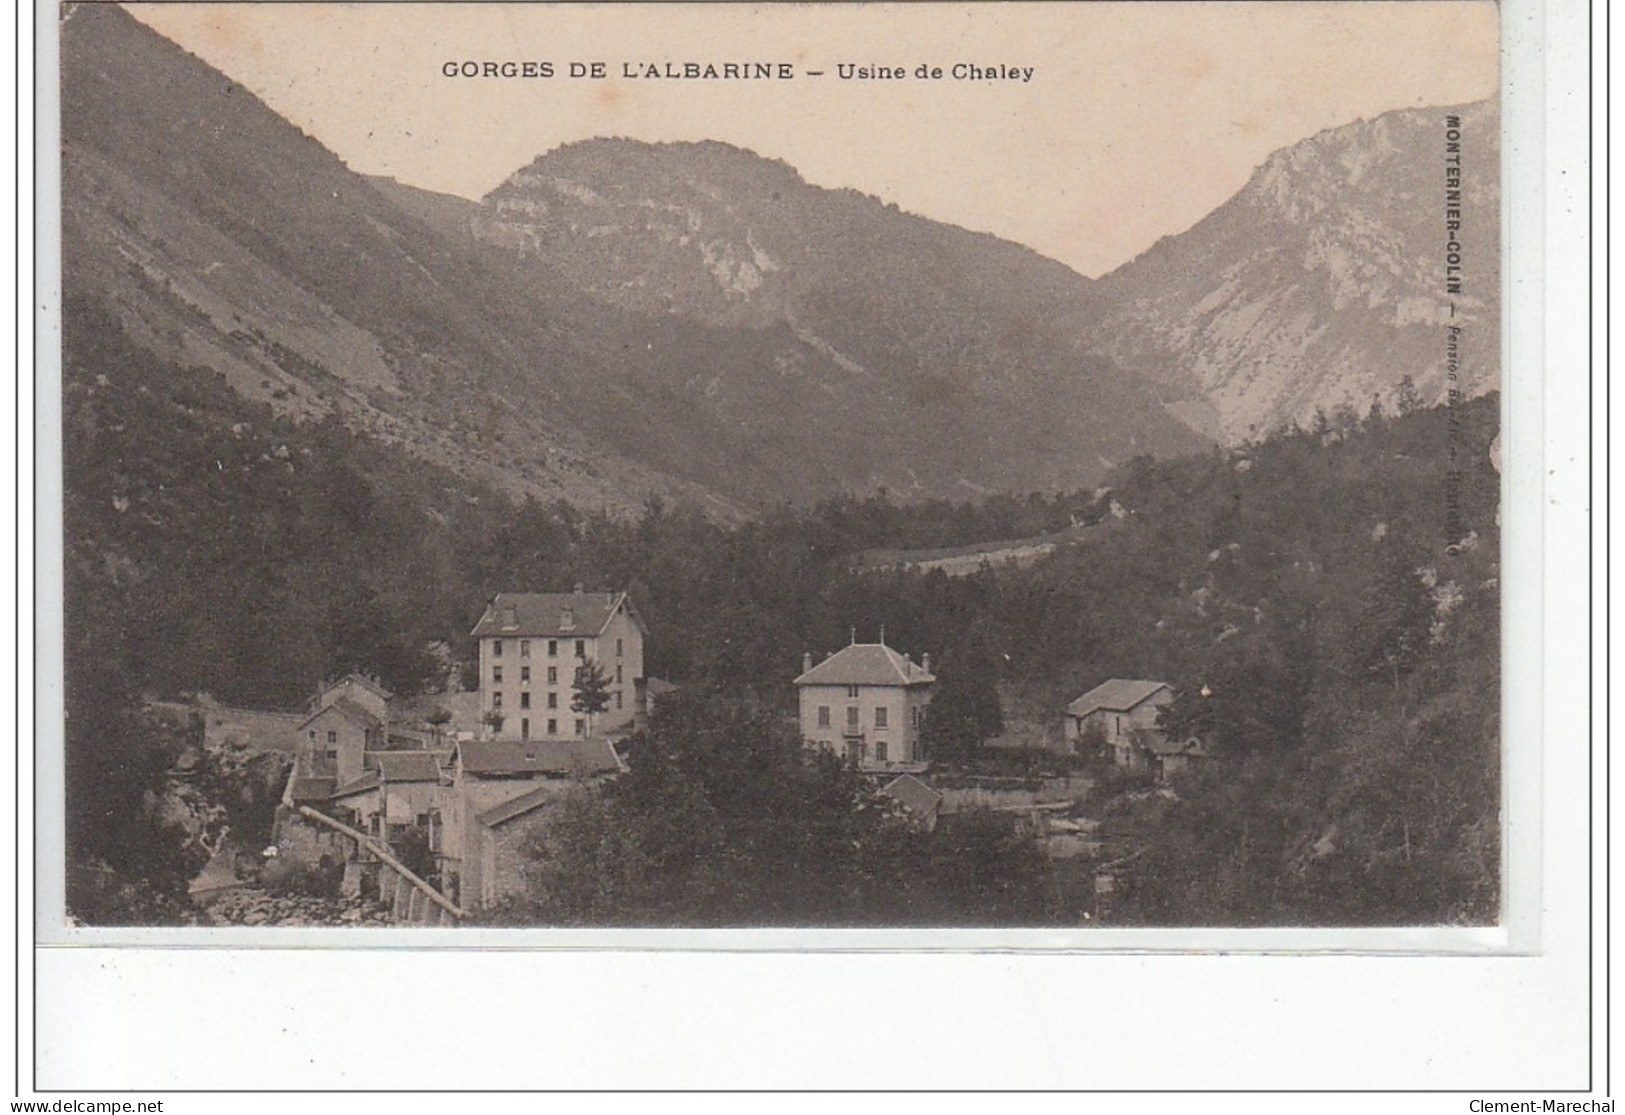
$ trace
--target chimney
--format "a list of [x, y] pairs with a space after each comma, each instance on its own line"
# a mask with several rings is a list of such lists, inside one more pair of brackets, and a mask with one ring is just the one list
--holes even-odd
[[813, 667], [813, 656], [811, 652], [804, 652], [802, 662], [802, 674], [810, 672]]
[[923, 672], [927, 674], [931, 673], [931, 657], [929, 653], [922, 654], [921, 668]]

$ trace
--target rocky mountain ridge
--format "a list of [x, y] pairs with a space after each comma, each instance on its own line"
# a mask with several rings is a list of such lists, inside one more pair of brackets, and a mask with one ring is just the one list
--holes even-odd
[[[1443, 395], [1447, 308], [1432, 247], [1442, 237], [1442, 109], [1396, 113], [1324, 133], [1273, 156], [1242, 192], [1208, 218], [1095, 283], [1021, 246], [913, 216], [857, 191], [813, 187], [789, 166], [720, 142], [653, 144], [626, 139], [583, 140], [543, 154], [478, 203], [359, 176], [236, 84], [109, 5], [82, 5], [64, 20], [63, 240], [66, 295], [109, 308], [132, 337], [177, 365], [211, 369], [244, 396], [296, 417], [338, 416], [356, 432], [513, 493], [629, 514], [651, 497], [690, 500], [723, 517], [778, 502], [881, 489], [917, 497], [1085, 487], [1127, 457], [1176, 455], [1394, 393], [1408, 375], [1426, 403]], [[1475, 161], [1465, 186], [1472, 282], [1456, 303], [1462, 389], [1472, 395], [1496, 383], [1495, 108], [1460, 109]]]
[[[1096, 284], [1102, 312], [1074, 321], [1085, 342], [1126, 369], [1201, 396], [1207, 408], [1191, 415], [1196, 425], [1230, 444], [1348, 405], [1364, 413], [1375, 396], [1391, 404], [1408, 376], [1422, 404], [1443, 401], [1451, 385], [1471, 397], [1496, 389], [1500, 379], [1499, 113], [1494, 101], [1461, 106], [1397, 111], [1323, 132], [1271, 156], [1237, 195], [1188, 231], [1164, 239]], [[1461, 228], [1447, 229], [1446, 171], [1451, 142], [1461, 144]], [[1446, 255], [1452, 236], [1461, 246], [1467, 269], [1460, 294], [1447, 288]], [[1460, 326], [1457, 381], [1447, 378], [1452, 326]], [[1459, 118], [1459, 139], [1450, 139], [1450, 119]]]
[[[368, 181], [227, 78], [107, 4], [73, 8], [63, 24], [63, 250], [69, 304], [106, 306], [137, 341], [176, 365], [210, 369], [247, 398], [305, 419], [336, 415], [356, 432], [516, 494], [630, 514], [652, 497], [695, 501], [714, 515], [877, 488], [925, 496], [1079, 487], [1130, 454], [1186, 452], [1204, 443], [1164, 410], [1159, 389], [1085, 354], [1032, 311], [1033, 292], [1064, 302], [1086, 282], [1026, 249], [909, 216], [855, 193], [807, 187], [791, 169], [716, 143], [673, 149], [602, 140], [538, 160], [580, 187], [547, 200], [572, 220], [543, 231], [527, 226], [523, 176], [461, 230], [468, 204]], [[604, 266], [603, 248], [620, 243], [625, 266], [642, 276], [658, 271], [649, 247], [703, 205], [697, 283], [624, 281]], [[663, 176], [616, 170], [628, 161], [693, 164]], [[612, 220], [575, 221], [596, 198], [621, 199]], [[655, 217], [634, 236], [601, 234], [630, 213]], [[683, 205], [645, 196], [650, 183], [681, 186]], [[533, 233], [546, 252], [517, 250], [511, 240]]]

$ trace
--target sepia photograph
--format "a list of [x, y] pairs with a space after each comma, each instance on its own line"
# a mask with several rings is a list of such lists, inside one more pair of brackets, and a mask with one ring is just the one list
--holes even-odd
[[1120, 929], [1500, 927], [1506, 919], [1502, 701], [1502, 133], [1499, 5], [1488, 1], [713, 5], [68, 3], [60, 7], [62, 686], [61, 926], [323, 930], [722, 929], [1050, 930], [1074, 948]]

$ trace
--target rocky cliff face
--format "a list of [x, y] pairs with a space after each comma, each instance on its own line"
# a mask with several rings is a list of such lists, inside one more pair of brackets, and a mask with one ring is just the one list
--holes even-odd
[[[789, 166], [722, 143], [653, 144], [605, 139], [571, 144], [540, 157], [492, 193], [470, 223], [478, 239], [511, 255], [531, 271], [647, 321], [729, 331], [722, 349], [659, 362], [655, 373], [674, 389], [702, 395], [731, 421], [766, 434], [841, 486], [939, 494], [1001, 488], [1076, 486], [1127, 455], [1188, 451], [1203, 443], [1168, 411], [1184, 392], [1128, 375], [1088, 352], [1054, 320], [1094, 304], [1089, 280], [1018, 245], [910, 215], [856, 191], [815, 188]], [[748, 342], [744, 360], [722, 358]]]
[[1247, 436], [1346, 402], [1363, 409], [1409, 375], [1429, 402], [1444, 391], [1445, 324], [1460, 322], [1461, 387], [1480, 392], [1496, 382], [1496, 119], [1492, 106], [1463, 108], [1467, 278], [1452, 319], [1443, 290], [1443, 111], [1403, 112], [1329, 132], [1275, 155], [1236, 199], [1097, 284], [1012, 243], [912, 216], [869, 196], [808, 185], [793, 168], [721, 143], [657, 144], [599, 138], [545, 153], [478, 204], [362, 178], [237, 85], [109, 5], [81, 5], [63, 21], [64, 290], [73, 304], [107, 307], [131, 336], [173, 364], [211, 369], [246, 397], [299, 417], [339, 416], [352, 430], [510, 491], [629, 512], [653, 495], [694, 499], [716, 514], [876, 487], [921, 497], [1085, 486], [1133, 454], [1172, 455]]
[[513, 492], [631, 512], [652, 495], [693, 499], [716, 513], [878, 487], [930, 496], [1082, 485], [1128, 454], [1190, 450], [1203, 442], [1164, 410], [1159, 390], [1111, 367], [1046, 326], [1047, 306], [1075, 305], [1088, 283], [1027, 249], [902, 214], [866, 196], [808, 187], [793, 170], [721, 144], [655, 146], [616, 140], [584, 143], [541, 158], [481, 206], [365, 180], [233, 82], [108, 5], [82, 5], [64, 20], [64, 260], [72, 304], [106, 306], [130, 335], [167, 361], [220, 373], [241, 395], [303, 418], [337, 416], [355, 431]]
[[[1200, 394], [1206, 404], [1189, 416], [1223, 441], [1238, 441], [1348, 404], [1364, 412], [1375, 396], [1391, 403], [1404, 377], [1411, 377], [1424, 404], [1443, 400], [1447, 388], [1448, 328], [1460, 325], [1458, 388], [1473, 396], [1499, 384], [1499, 116], [1494, 102], [1459, 107], [1400, 111], [1330, 130], [1272, 155], [1240, 193], [1188, 231], [1165, 239], [1097, 284], [1104, 312], [1077, 325], [1091, 345], [1129, 371]], [[1446, 195], [1447, 119], [1460, 117], [1463, 281], [1460, 294], [1448, 293], [1446, 281]]]

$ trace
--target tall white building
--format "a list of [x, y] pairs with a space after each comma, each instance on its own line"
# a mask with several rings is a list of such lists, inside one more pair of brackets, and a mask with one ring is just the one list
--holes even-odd
[[[495, 597], [472, 632], [479, 645], [480, 706], [483, 718], [499, 713], [502, 726], [491, 730], [492, 738], [507, 740], [575, 738], [608, 734], [631, 725], [643, 683], [644, 625], [626, 592], [586, 592], [578, 588], [574, 593], [501, 593]], [[576, 670], [589, 661], [598, 663], [608, 682], [608, 708], [596, 716], [572, 711]]]

